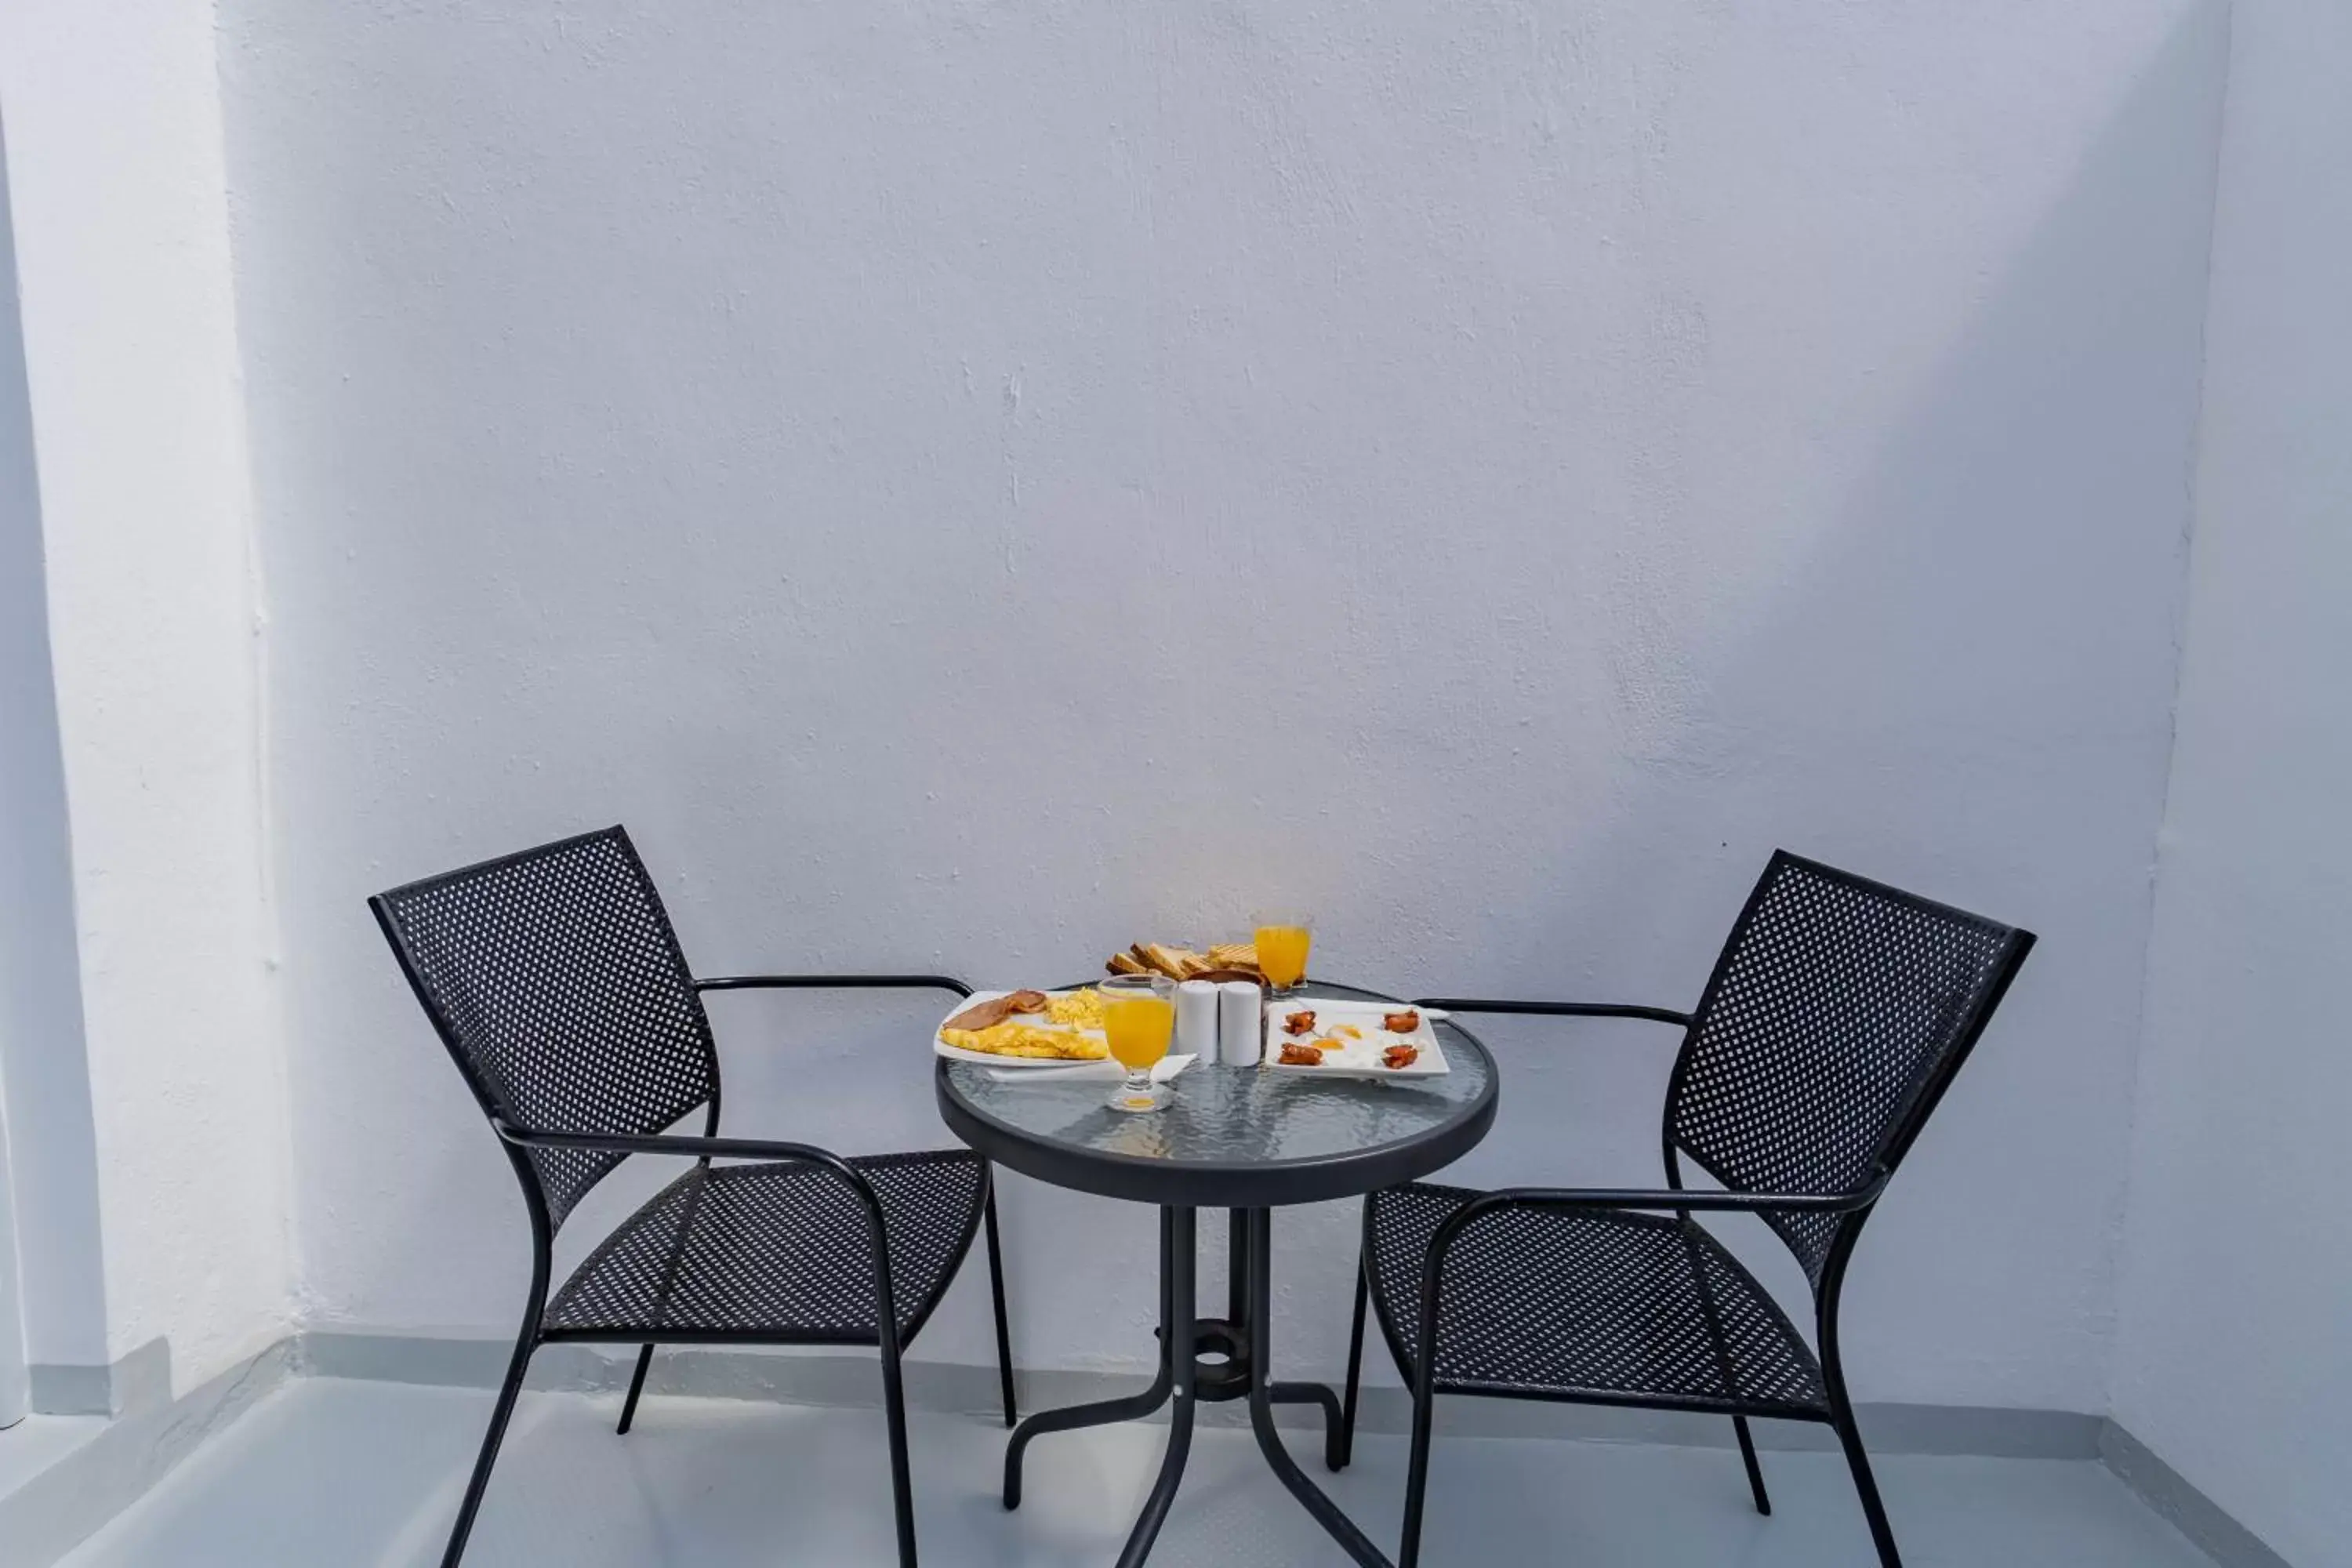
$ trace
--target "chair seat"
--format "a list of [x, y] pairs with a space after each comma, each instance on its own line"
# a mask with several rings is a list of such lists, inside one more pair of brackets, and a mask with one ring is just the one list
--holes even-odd
[[[547, 1338], [733, 1338], [748, 1342], [879, 1343], [864, 1207], [837, 1174], [803, 1163], [696, 1167], [652, 1198], [585, 1259], [550, 1304], [543, 1321]], [[987, 1174], [980, 1156], [959, 1151], [858, 1157], [847, 1161], [870, 1183], [883, 1207], [900, 1342], [908, 1342], [941, 1296], [981, 1222]]]
[[[1513, 1206], [1494, 1210], [1469, 1223], [1448, 1253], [1441, 1302], [1434, 1384], [1439, 1390], [1815, 1417], [1829, 1410], [1818, 1362], [1776, 1302], [1702, 1226], [1672, 1215]], [[1438, 1226], [1479, 1192], [1417, 1184], [1376, 1194], [1368, 1200], [1367, 1272], [1381, 1326], [1407, 1381], [1415, 1378], [1423, 1262]]]

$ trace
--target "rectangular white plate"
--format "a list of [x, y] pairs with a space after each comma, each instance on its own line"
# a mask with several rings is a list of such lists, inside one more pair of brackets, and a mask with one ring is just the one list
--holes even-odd
[[[973, 1051], [950, 1045], [934, 1034], [934, 1052], [942, 1058], [1012, 1070], [1068, 1068], [1074, 1066], [1089, 1065], [1058, 1058], [1016, 1058]], [[960, 1000], [952, 1010], [941, 1019], [943, 1028], [948, 1020], [977, 1004], [1010, 994], [1006, 990], [975, 991], [971, 997]], [[1059, 1028], [1043, 1016], [1015, 1014], [1011, 1020], [1043, 1028]], [[1079, 1031], [1102, 1039], [1101, 1030]]]
[[[1264, 1068], [1269, 1071], [1307, 1076], [1398, 1079], [1425, 1078], [1445, 1074], [1449, 1069], [1432, 1026], [1433, 1014], [1423, 1009], [1417, 1027], [1410, 1035], [1391, 1035], [1382, 1025], [1383, 1015], [1402, 1009], [1399, 1005], [1311, 998], [1269, 1001], [1265, 1005], [1267, 1035]], [[1297, 1037], [1325, 1047], [1324, 1061], [1318, 1066], [1285, 1065], [1278, 1060], [1281, 1043]], [[1381, 1059], [1383, 1049], [1391, 1044], [1412, 1044], [1421, 1051], [1413, 1064], [1398, 1069], [1386, 1067]], [[1317, 1014], [1315, 1027], [1302, 1037], [1286, 1033], [1285, 1017], [1302, 1009]], [[1328, 1042], [1335, 1026], [1350, 1025], [1360, 1031], [1360, 1037], [1334, 1049]]]

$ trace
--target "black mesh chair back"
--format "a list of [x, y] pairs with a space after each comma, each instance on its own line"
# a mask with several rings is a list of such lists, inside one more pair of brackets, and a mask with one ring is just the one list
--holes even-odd
[[[2012, 929], [1781, 851], [1772, 858], [1733, 931], [1700, 1004], [1669, 1091], [1664, 1134], [1670, 1170], [1678, 1149], [1733, 1191], [1838, 1194], [1856, 1191], [1898, 1163], [1974, 1042], [2031, 939]], [[1843, 1231], [1858, 1228], [1864, 1215], [1780, 1211], [1766, 1214], [1819, 1289]]]
[[[400, 888], [370, 901], [440, 1036], [488, 1115], [520, 1129], [572, 1132], [657, 1133], [719, 1095], [714, 1038], [663, 906], [625, 831], [614, 826]], [[559, 1226], [585, 1194], [625, 1156], [603, 1151], [531, 1149], [524, 1156], [544, 1198], [551, 1226]]]

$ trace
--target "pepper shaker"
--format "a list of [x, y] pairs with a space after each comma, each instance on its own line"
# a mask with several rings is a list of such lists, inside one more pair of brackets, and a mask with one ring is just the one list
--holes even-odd
[[1263, 1057], [1263, 994], [1258, 984], [1244, 981], [1229, 981], [1219, 988], [1219, 1020], [1220, 1058], [1224, 1065], [1255, 1067]]
[[1217, 986], [1209, 981], [1192, 980], [1180, 983], [1175, 991], [1175, 1047], [1178, 1052], [1194, 1056], [1199, 1065], [1211, 1065], [1219, 1061], [1220, 997]]

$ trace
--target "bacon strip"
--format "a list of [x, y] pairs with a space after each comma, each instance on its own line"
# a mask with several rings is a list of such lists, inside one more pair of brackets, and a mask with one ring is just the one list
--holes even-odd
[[978, 1031], [1003, 1023], [1016, 1010], [1014, 1005], [1018, 997], [1008, 995], [975, 1004], [949, 1019], [941, 1027]]

